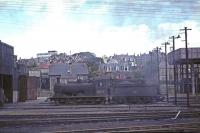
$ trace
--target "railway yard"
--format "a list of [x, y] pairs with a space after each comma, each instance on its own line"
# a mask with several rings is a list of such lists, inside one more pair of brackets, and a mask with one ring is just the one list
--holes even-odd
[[5, 105], [0, 111], [0, 132], [8, 133], [9, 132], [22, 132], [26, 133], [28, 132], [33, 133], [40, 132], [49, 133], [53, 132], [64, 133], [68, 133], [75, 132], [73, 133], [104, 132], [200, 132], [200, 109], [198, 105], [192, 106], [189, 109], [185, 106], [176, 106], [170, 103], [163, 102], [152, 104], [135, 104], [127, 105], [123, 104], [119, 105], [66, 105], [57, 105], [48, 101], [43, 98], [39, 98], [38, 100], [34, 101], [30, 101], [22, 103], [10, 104]]

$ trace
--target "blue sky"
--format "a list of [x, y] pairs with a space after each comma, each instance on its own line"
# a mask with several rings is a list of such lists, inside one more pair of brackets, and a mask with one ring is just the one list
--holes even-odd
[[[70, 50], [73, 53], [83, 51], [89, 51], [97, 54], [97, 56], [117, 54], [136, 54], [150, 51], [157, 46], [161, 46], [162, 42], [168, 41], [169, 36], [180, 34], [180, 29], [186, 26], [193, 29], [188, 34], [189, 47], [195, 47], [200, 46], [200, 0], [147, 0], [68, 0], [0, 0], [0, 40], [9, 44], [15, 47], [15, 54], [19, 57], [26, 58], [35, 57], [37, 53], [46, 52], [49, 50], [56, 50], [59, 52], [65, 52], [69, 54]], [[184, 43], [179, 39], [177, 42], [177, 48], [184, 47]], [[182, 40], [184, 37], [182, 34]]]

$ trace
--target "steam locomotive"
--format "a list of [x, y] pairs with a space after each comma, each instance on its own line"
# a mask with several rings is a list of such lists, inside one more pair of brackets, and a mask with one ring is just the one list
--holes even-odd
[[145, 81], [122, 80], [112, 79], [114, 80], [104, 79], [106, 80], [100, 79], [102, 80], [95, 80], [85, 83], [78, 82], [74, 83], [70, 83], [64, 84], [60, 83], [56, 83], [54, 87], [54, 93], [52, 97], [50, 97], [50, 100], [53, 101], [60, 103], [71, 104], [103, 104], [107, 103], [114, 104], [127, 104], [148, 103], [152, 103], [157, 101], [160, 100], [160, 96], [158, 93], [158, 87], [156, 84], [152, 84], [144, 82]]

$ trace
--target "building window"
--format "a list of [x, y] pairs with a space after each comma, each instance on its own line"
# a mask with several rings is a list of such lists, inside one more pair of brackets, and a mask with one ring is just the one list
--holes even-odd
[[104, 70], [107, 70], [107, 68], [108, 67], [104, 66]]
[[116, 71], [119, 71], [119, 67], [117, 65], [116, 67]]
[[101, 82], [99, 82], [99, 87], [102, 87], [103, 85], [103, 83]]
[[121, 70], [123, 70], [123, 68], [125, 67], [121, 66]]

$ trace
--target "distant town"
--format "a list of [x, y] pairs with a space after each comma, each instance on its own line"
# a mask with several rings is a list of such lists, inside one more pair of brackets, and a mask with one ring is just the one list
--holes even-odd
[[[36, 99], [41, 96], [51, 96], [53, 92], [53, 88], [56, 82], [58, 76], [63, 83], [72, 82], [82, 82], [90, 80], [94, 78], [101, 78], [124, 79], [145, 79], [145, 82], [153, 82], [159, 84], [159, 93], [165, 95], [174, 95], [174, 86], [177, 86], [176, 93], [186, 93], [185, 86], [185, 77], [186, 73], [185, 68], [185, 48], [180, 48], [175, 51], [175, 58], [173, 52], [167, 53], [168, 59], [166, 63], [166, 53], [161, 52], [159, 48], [155, 48], [147, 53], [136, 55], [130, 55], [126, 54], [100, 57], [96, 57], [95, 53], [85, 52], [76, 53], [71, 55], [67, 55], [66, 53], [58, 53], [57, 51], [53, 50], [42, 53], [38, 53], [36, 58], [26, 59], [17, 59], [17, 57], [14, 53], [14, 47], [11, 46], [1, 41], [1, 71], [1, 88], [3, 88], [7, 98], [7, 102], [15, 102], [28, 100], [32, 99]], [[189, 59], [190, 65], [189, 67], [190, 93], [194, 94], [200, 91], [199, 72], [200, 52], [200, 48], [189, 48]], [[174, 62], [176, 62], [176, 75], [175, 73], [176, 80], [174, 77]]]

